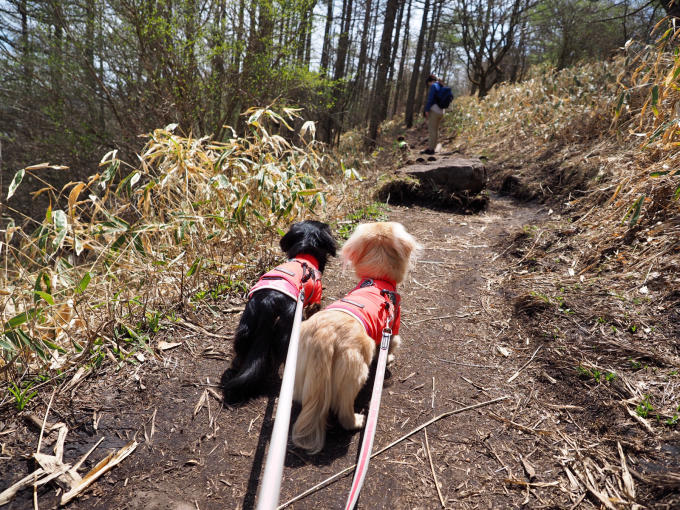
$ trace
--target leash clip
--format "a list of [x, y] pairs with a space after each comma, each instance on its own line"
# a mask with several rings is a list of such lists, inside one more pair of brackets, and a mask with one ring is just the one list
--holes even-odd
[[383, 297], [387, 297], [392, 304], [396, 307], [397, 305], [397, 296], [396, 292], [384, 289], [381, 289], [380, 292]]
[[315, 280], [314, 274], [314, 270], [305, 262], [301, 262], [302, 270], [303, 272], [301, 281], [303, 283], [307, 282], [310, 278]]

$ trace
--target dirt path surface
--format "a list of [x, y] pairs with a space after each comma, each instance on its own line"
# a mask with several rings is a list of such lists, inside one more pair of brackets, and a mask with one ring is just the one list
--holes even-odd
[[[415, 434], [372, 460], [358, 507], [369, 509], [442, 509], [433, 478], [438, 479], [445, 508], [541, 508], [596, 507], [594, 495], [571, 490], [568, 468], [577, 444], [569, 437], [580, 428], [574, 417], [584, 409], [561, 401], [544, 360], [551, 348], [538, 339], [521, 337], [511, 328], [512, 302], [499, 283], [511, 260], [506, 257], [510, 237], [527, 225], [541, 222], [544, 214], [534, 206], [523, 206], [494, 196], [487, 211], [468, 216], [416, 207], [390, 206], [389, 219], [402, 222], [424, 246], [423, 256], [401, 289], [403, 346], [386, 380], [374, 451], [444, 412], [507, 395], [503, 402], [441, 419]], [[190, 325], [172, 327], [162, 339], [182, 345], [146, 359], [135, 368], [98, 374], [60, 398], [51, 411], [50, 420], [68, 423], [65, 459], [72, 462], [104, 436], [104, 441], [84, 466], [87, 470], [108, 451], [120, 448], [135, 436], [140, 443], [136, 451], [91, 487], [71, 508], [222, 509], [253, 508], [273, 420], [278, 385], [272, 384], [270, 393], [235, 409], [221, 407], [217, 383], [231, 356], [231, 338], [239, 313], [224, 313], [239, 303], [225, 303], [211, 314], [186, 318]], [[323, 453], [311, 457], [291, 447], [287, 455], [281, 497], [282, 503], [355, 462], [361, 434], [344, 432], [333, 424]], [[33, 470], [29, 459], [17, 454], [35, 450], [38, 431], [22, 423], [4, 453], [0, 468], [1, 489]], [[352, 478], [347, 476], [290, 506], [297, 509], [326, 509], [343, 507]], [[337, 259], [326, 269], [324, 302], [329, 302], [355, 286], [353, 275], [343, 272]], [[42, 509], [56, 506], [54, 485], [37, 491]], [[32, 508], [32, 494], [26, 490], [5, 508]], [[367, 410], [372, 377], [357, 401], [357, 408]], [[48, 451], [56, 438], [54, 433], [48, 436], [42, 451]]]

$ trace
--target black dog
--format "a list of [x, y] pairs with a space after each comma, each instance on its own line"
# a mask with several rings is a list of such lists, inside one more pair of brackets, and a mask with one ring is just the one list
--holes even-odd
[[300, 285], [304, 284], [306, 316], [320, 309], [321, 293], [321, 276], [329, 256], [336, 256], [337, 245], [328, 225], [319, 221], [307, 220], [293, 225], [280, 241], [280, 247], [290, 260], [264, 275], [250, 291], [249, 299], [236, 331], [234, 345], [235, 357], [230, 368], [223, 373], [222, 382], [225, 402], [234, 403], [259, 393], [268, 375], [276, 374], [287, 353]]

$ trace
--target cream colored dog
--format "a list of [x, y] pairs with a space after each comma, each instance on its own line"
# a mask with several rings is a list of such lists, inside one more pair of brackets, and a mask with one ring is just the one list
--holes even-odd
[[360, 429], [364, 424], [364, 414], [354, 413], [354, 400], [368, 377], [369, 367], [385, 326], [391, 327], [393, 334], [390, 344], [390, 362], [394, 359], [393, 352], [399, 347], [400, 339], [398, 334], [400, 311], [396, 285], [403, 281], [420, 246], [399, 222], [381, 222], [360, 225], [344, 245], [341, 252], [344, 263], [352, 266], [360, 282], [349, 294], [302, 323], [293, 400], [302, 403], [302, 409], [293, 427], [292, 438], [294, 444], [312, 453], [318, 453], [324, 446], [329, 409], [335, 412], [342, 427], [348, 430]]

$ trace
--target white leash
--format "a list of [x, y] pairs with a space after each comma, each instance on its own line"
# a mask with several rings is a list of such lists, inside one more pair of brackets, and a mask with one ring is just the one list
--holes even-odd
[[371, 455], [370, 455], [374, 441], [380, 405], [389, 346], [392, 332], [390, 328], [388, 326], [383, 330], [375, 377], [364, 436], [349, 496], [346, 505], [345, 510], [352, 510], [356, 504], [366, 476]]
[[297, 360], [301, 322], [304, 299], [304, 290], [301, 289], [297, 302], [280, 392], [277, 407], [276, 415], [264, 472], [258, 495], [256, 510], [275, 510], [278, 504], [287, 443]]

